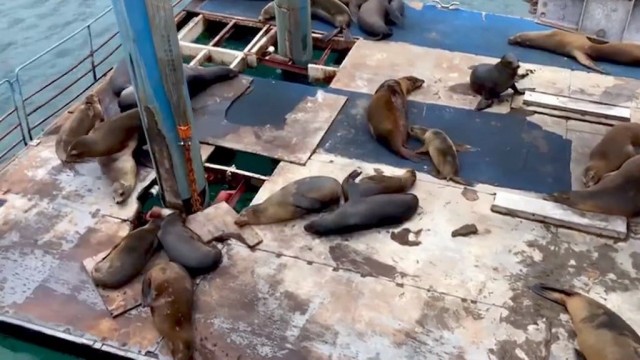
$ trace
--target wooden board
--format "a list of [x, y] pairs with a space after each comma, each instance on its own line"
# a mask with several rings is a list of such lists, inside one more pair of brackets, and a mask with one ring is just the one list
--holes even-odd
[[573, 209], [567, 206], [540, 199], [513, 194], [505, 192], [497, 192], [491, 208], [492, 211], [498, 213], [551, 224], [581, 231], [588, 233], [622, 239], [626, 238], [627, 232], [627, 219], [623, 217], [592, 213], [585, 212]]
[[526, 91], [523, 98], [523, 105], [549, 109], [565, 111], [569, 113], [575, 113], [579, 115], [594, 116], [611, 120], [630, 122], [631, 112], [630, 108], [611, 105], [569, 97], [533, 91]]
[[237, 214], [231, 206], [225, 202], [220, 202], [202, 211], [189, 216], [187, 219], [187, 225], [201, 236], [205, 242], [210, 242], [213, 237], [224, 232], [240, 234], [245, 240], [244, 244], [251, 248], [260, 244], [262, 240], [254, 230], [250, 227], [239, 228], [232, 222], [236, 219]]
[[186, 42], [192, 42], [204, 31], [205, 25], [205, 19], [201, 14], [192, 19], [182, 28], [178, 34], [178, 40]]

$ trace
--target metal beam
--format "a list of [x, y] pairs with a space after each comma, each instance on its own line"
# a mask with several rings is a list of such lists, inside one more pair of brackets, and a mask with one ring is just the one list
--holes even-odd
[[294, 64], [306, 67], [311, 60], [313, 48], [311, 24], [311, 11], [310, 0], [274, 0], [277, 31], [277, 39], [278, 47], [277, 51], [279, 55], [293, 60]]
[[120, 36], [134, 87], [145, 133], [148, 142], [161, 192], [163, 205], [189, 214], [208, 206], [209, 201], [207, 187], [199, 144], [191, 132], [191, 125], [193, 117], [191, 104], [182, 67], [182, 60], [172, 6], [169, 0], [112, 0], [114, 12], [120, 32]]

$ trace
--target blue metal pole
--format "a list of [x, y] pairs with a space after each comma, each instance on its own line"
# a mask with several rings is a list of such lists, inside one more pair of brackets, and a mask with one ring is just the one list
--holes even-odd
[[311, 13], [310, 0], [274, 0], [277, 32], [278, 54], [281, 56], [292, 59], [296, 65], [305, 66], [311, 61], [313, 48], [311, 24]]
[[169, 0], [112, 0], [114, 13], [117, 21], [125, 57], [128, 61], [129, 69], [136, 95], [144, 129], [152, 157], [157, 178], [162, 194], [162, 200], [165, 207], [173, 208], [189, 214], [208, 206], [209, 199], [199, 143], [191, 132], [191, 125], [193, 117], [191, 104], [182, 67], [182, 61], [172, 7]]

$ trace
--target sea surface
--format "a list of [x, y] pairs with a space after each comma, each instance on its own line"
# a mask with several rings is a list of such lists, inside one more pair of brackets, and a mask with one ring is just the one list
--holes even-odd
[[[111, 0], [22, 0], [18, 1], [0, 0], [0, 82], [4, 79], [14, 80], [19, 67], [51, 46], [65, 38], [84, 26], [111, 6]], [[89, 49], [88, 31], [86, 29], [76, 35], [55, 51], [24, 67], [18, 74], [24, 96], [28, 96], [50, 80], [63, 73], [82, 59]], [[61, 80], [31, 98], [27, 103], [27, 112], [35, 111], [30, 117], [32, 124], [44, 117], [40, 114], [63, 107], [68, 100], [61, 96], [50, 107], [36, 110], [40, 104], [68, 86], [70, 91], [79, 92], [91, 83], [91, 72], [84, 76], [83, 80], [75, 84], [71, 84], [76, 78], [90, 70], [90, 59], [85, 59], [81, 66], [66, 76], [66, 81]], [[69, 360], [77, 358], [17, 340], [7, 335], [0, 334], [0, 360]], [[528, 12], [529, 4], [522, 0], [458, 0], [461, 8], [522, 17], [532, 17]], [[94, 49], [118, 30], [114, 16], [110, 11], [91, 27]], [[13, 108], [8, 85], [0, 83], [0, 117]], [[12, 134], [0, 142], [0, 154], [20, 140], [19, 127]], [[98, 60], [106, 56], [120, 41], [117, 37], [96, 54]], [[0, 133], [17, 124], [17, 117], [11, 116], [0, 124]], [[100, 72], [106, 70], [119, 59], [117, 53], [99, 67]], [[3, 160], [19, 150], [19, 146], [10, 153]], [[440, 0], [444, 4], [449, 4], [449, 0]], [[183, 6], [189, 1], [185, 0]]]

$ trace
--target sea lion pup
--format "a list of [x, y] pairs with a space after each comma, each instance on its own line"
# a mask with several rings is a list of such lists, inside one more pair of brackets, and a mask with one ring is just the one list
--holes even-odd
[[195, 346], [195, 341], [193, 321], [194, 293], [193, 282], [186, 270], [177, 263], [166, 261], [156, 265], [144, 274], [142, 285], [142, 306], [150, 308], [154, 326], [160, 335], [166, 340], [173, 359], [178, 360], [188, 360], [192, 359]]
[[[214, 244], [207, 245], [201, 237], [185, 225], [185, 220], [184, 215], [176, 211], [176, 210], [154, 206], [147, 214], [147, 219], [163, 219], [161, 227], [158, 233], [159, 240], [165, 252], [170, 260], [181, 265], [194, 277], [212, 272], [222, 263], [222, 251]], [[217, 237], [228, 237], [225, 233]]]
[[407, 96], [424, 84], [424, 80], [413, 76], [406, 76], [396, 79], [390, 79], [383, 82], [376, 90], [367, 108], [367, 119], [371, 133], [377, 141], [397, 154], [412, 161], [418, 161], [416, 154], [407, 149], [405, 146], [408, 139], [407, 110]]
[[416, 195], [409, 193], [401, 193], [399, 194], [380, 194], [358, 199], [357, 201], [349, 201], [334, 211], [322, 215], [304, 225], [304, 231], [320, 236], [345, 234], [377, 228], [402, 224], [411, 218], [417, 212], [419, 201]]
[[96, 285], [105, 288], [116, 289], [125, 285], [135, 278], [144, 268], [156, 251], [158, 242], [157, 234], [160, 228], [161, 221], [154, 219], [144, 226], [130, 232], [119, 241], [109, 252], [106, 256], [95, 265], [90, 274], [93, 281]]
[[326, 42], [342, 31], [344, 39], [349, 42], [353, 40], [349, 29], [351, 21], [351, 15], [348, 7], [338, 0], [311, 0], [311, 14], [321, 20], [331, 24], [337, 28], [335, 31], [325, 34], [321, 39]]
[[513, 94], [525, 94], [518, 89], [515, 83], [518, 75], [519, 63], [518, 59], [512, 53], [507, 53], [495, 64], [479, 64], [474, 67], [470, 74], [470, 86], [473, 92], [482, 96], [475, 108], [476, 111], [481, 111], [493, 105], [495, 99], [498, 99], [502, 93], [509, 89], [513, 90]]
[[604, 136], [592, 150], [589, 155], [589, 162], [583, 172], [583, 183], [586, 189], [597, 184], [604, 175], [620, 168], [624, 162], [636, 155], [635, 146], [640, 146], [640, 124], [636, 123], [620, 123], [613, 126]]
[[368, 0], [361, 5], [357, 15], [357, 23], [361, 30], [371, 36], [374, 36], [369, 40], [381, 40], [389, 37], [393, 35], [393, 30], [387, 26], [385, 21], [388, 17], [393, 20], [394, 23], [398, 24], [403, 22], [402, 18], [391, 6], [388, 0]]
[[587, 360], [635, 360], [640, 359], [640, 336], [624, 319], [603, 304], [589, 297], [574, 291], [557, 288], [541, 283], [532, 285], [531, 290], [536, 294], [546, 299], [563, 306], [569, 314], [576, 334], [578, 346], [581, 352]]
[[131, 138], [137, 137], [142, 127], [140, 116], [138, 108], [134, 108], [108, 121], [99, 124], [88, 134], [80, 137], [72, 143], [69, 148], [67, 156], [69, 159], [76, 160], [87, 158], [95, 158], [117, 154], [122, 151], [129, 145]]
[[509, 38], [507, 42], [511, 45], [515, 45], [543, 50], [574, 58], [581, 64], [586, 67], [597, 72], [605, 74], [606, 72], [596, 65], [592, 60], [599, 60], [626, 65], [636, 66], [640, 65], [640, 44], [620, 42], [612, 43], [602, 40], [589, 38], [583, 34], [569, 32], [562, 30], [549, 30], [551, 31], [528, 32], [519, 33]]
[[601, 178], [600, 182], [588, 189], [565, 192], [560, 192], [544, 196], [545, 200], [556, 202], [583, 211], [612, 215], [624, 216], [628, 218], [633, 217], [640, 213], [640, 173], [640, 155], [636, 155], [624, 163], [618, 170], [608, 174]]
[[416, 153], [428, 153], [435, 167], [434, 176], [438, 178], [457, 183], [466, 186], [471, 186], [471, 184], [459, 177], [459, 164], [457, 152], [463, 145], [455, 145], [449, 137], [441, 129], [430, 129], [420, 126], [412, 126], [408, 129], [410, 135], [424, 142], [423, 148], [416, 150]]
[[116, 204], [121, 204], [129, 198], [135, 188], [137, 180], [137, 166], [133, 157], [133, 153], [138, 143], [138, 136], [133, 136], [129, 141], [128, 146], [120, 152], [113, 155], [98, 158], [97, 161], [102, 171], [112, 184], [112, 195], [113, 199]]
[[284, 186], [269, 196], [261, 203], [250, 206], [242, 210], [234, 222], [238, 226], [271, 224], [296, 219], [308, 214], [320, 212], [339, 204], [342, 194], [341, 184], [336, 179], [326, 176], [311, 176], [296, 180]]
[[91, 93], [85, 97], [83, 104], [77, 108], [72, 117], [67, 120], [61, 127], [55, 141], [55, 151], [57, 156], [63, 163], [72, 161], [68, 157], [68, 151], [72, 143], [82, 136], [86, 135], [99, 123], [103, 120], [103, 113], [97, 95]]
[[396, 176], [391, 176], [385, 175], [380, 171], [375, 174], [363, 178], [357, 183], [354, 181], [363, 173], [359, 170], [354, 170], [344, 178], [342, 185], [344, 202], [355, 199], [379, 194], [396, 193], [402, 193], [407, 191], [415, 184], [416, 178], [416, 171], [412, 169], [407, 169], [402, 175]]

